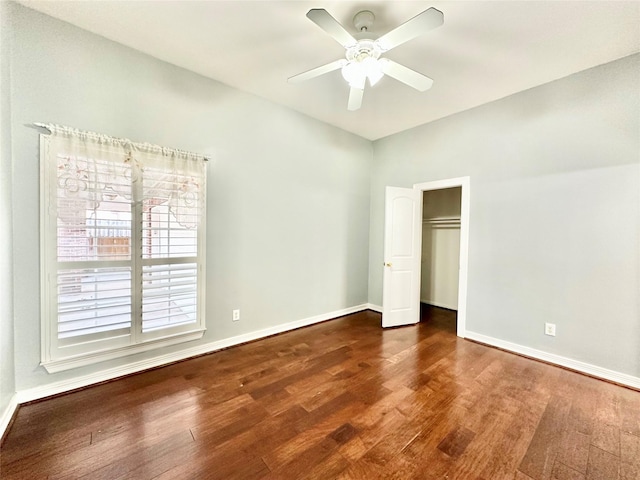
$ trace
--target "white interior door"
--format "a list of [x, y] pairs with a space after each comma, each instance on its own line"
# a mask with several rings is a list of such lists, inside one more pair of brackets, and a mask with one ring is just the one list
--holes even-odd
[[418, 323], [420, 316], [420, 279], [422, 196], [422, 190], [394, 187], [386, 187], [385, 206], [384, 264], [383, 287], [383, 304], [382, 327], [388, 327], [413, 324]]

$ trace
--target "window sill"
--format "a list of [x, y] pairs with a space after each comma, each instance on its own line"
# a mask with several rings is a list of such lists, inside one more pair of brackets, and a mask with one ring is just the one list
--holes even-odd
[[108, 360], [119, 358], [169, 346], [172, 345], [201, 339], [206, 329], [199, 329], [170, 336], [158, 338], [147, 342], [96, 352], [42, 362], [40, 365], [44, 367], [48, 373], [55, 373], [94, 364]]

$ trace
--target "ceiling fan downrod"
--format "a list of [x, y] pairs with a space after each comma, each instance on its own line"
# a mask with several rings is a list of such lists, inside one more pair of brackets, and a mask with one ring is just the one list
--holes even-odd
[[365, 10], [357, 13], [356, 14], [353, 19], [353, 23], [356, 29], [360, 32], [368, 32], [371, 28], [375, 19], [375, 15], [371, 11]]

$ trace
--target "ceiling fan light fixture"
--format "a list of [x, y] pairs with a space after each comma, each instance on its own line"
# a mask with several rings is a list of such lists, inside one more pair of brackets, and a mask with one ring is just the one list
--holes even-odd
[[362, 63], [354, 60], [347, 63], [342, 69], [342, 75], [344, 79], [348, 82], [351, 87], [359, 88], [363, 88], [364, 83], [367, 76], [367, 73], [363, 67]]
[[378, 59], [372, 57], [368, 57], [361, 62], [362, 67], [366, 73], [366, 75], [369, 80], [370, 85], [373, 86], [382, 78], [384, 74], [382, 69], [382, 65]]
[[381, 62], [377, 58], [370, 56], [364, 56], [364, 58], [359, 58], [349, 61], [346, 65], [342, 67], [342, 74], [344, 79], [348, 82], [351, 87], [362, 88], [367, 78], [371, 86], [375, 85], [384, 75]]

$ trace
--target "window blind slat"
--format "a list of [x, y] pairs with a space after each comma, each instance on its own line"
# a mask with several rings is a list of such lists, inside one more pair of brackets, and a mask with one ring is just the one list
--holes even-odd
[[184, 301], [188, 299], [195, 298], [197, 293], [195, 289], [191, 290], [186, 290], [182, 292], [173, 292], [169, 295], [147, 295], [146, 298], [145, 305], [152, 305], [155, 303], [159, 303], [166, 302], [169, 297], [174, 301]]
[[[166, 280], [177, 281], [180, 279], [192, 279], [196, 277], [196, 272], [189, 271], [184, 273], [174, 273], [165, 277]], [[149, 282], [154, 280], [156, 281], [160, 280], [160, 279], [148, 274], [143, 276], [143, 282]]]
[[70, 333], [84, 328], [91, 327], [107, 326], [118, 323], [127, 324], [129, 325], [131, 319], [130, 314], [115, 313], [111, 315], [103, 315], [98, 317], [92, 316], [70, 319], [58, 322], [59, 330], [63, 330]]
[[76, 306], [72, 303], [62, 304], [58, 311], [60, 318], [70, 317], [68, 318], [75, 317], [92, 316], [96, 317], [102, 314], [107, 315], [109, 312], [130, 313], [131, 309], [131, 296], [122, 296], [117, 301], [107, 302], [98, 301], [90, 302], [84, 302], [81, 304]]
[[124, 325], [131, 326], [132, 299], [131, 294], [131, 268], [123, 267], [105, 268], [95, 268], [64, 270], [58, 270], [57, 300], [58, 308], [58, 338], [80, 337], [92, 333], [105, 332], [114, 329], [117, 324], [119, 329]]
[[90, 327], [75, 330], [70, 334], [63, 331], [58, 332], [58, 336], [60, 340], [65, 339], [69, 339], [75, 337], [108, 333], [110, 335], [120, 335], [128, 333], [130, 327], [130, 323], [124, 323], [120, 324], [111, 324], [108, 328], [104, 326]]
[[147, 291], [151, 293], [155, 290], [155, 291], [167, 289], [178, 290], [182, 287], [190, 287], [195, 288], [196, 282], [195, 276], [189, 279], [182, 280], [171, 278], [165, 278], [158, 280], [148, 280], [144, 282], [143, 287], [143, 291]]
[[197, 264], [169, 264], [163, 265], [143, 266], [142, 310], [143, 332], [159, 328], [195, 322], [197, 318]]

